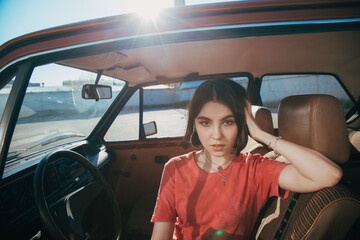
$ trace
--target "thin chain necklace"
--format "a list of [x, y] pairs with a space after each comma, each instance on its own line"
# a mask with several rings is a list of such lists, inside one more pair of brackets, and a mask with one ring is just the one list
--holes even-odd
[[[216, 162], [211, 161], [211, 164], [212, 163], [218, 166], [218, 171], [222, 170], [223, 169], [222, 166], [226, 164], [232, 160], [234, 158], [231, 158], [225, 162], [221, 164], [217, 164]], [[207, 158], [205, 155], [206, 162], [207, 161], [209, 161]], [[210, 162], [207, 162], [209, 163], [210, 163]]]
[[[235, 161], [233, 161], [235, 156], [235, 155], [230, 159], [224, 163], [221, 165], [223, 165], [228, 162], [231, 161], [232, 161], [230, 168], [228, 170], [225, 175], [223, 175], [220, 173], [218, 172], [221, 170], [216, 170], [212, 168], [212, 164], [210, 163], [214, 163], [207, 159], [206, 155], [204, 151], [203, 153], [206, 163], [208, 163], [211, 169], [220, 176], [222, 177], [221, 181], [222, 180], [224, 187], [227, 180], [227, 178], [226, 177], [232, 168]], [[217, 163], [216, 165], [218, 165]]]

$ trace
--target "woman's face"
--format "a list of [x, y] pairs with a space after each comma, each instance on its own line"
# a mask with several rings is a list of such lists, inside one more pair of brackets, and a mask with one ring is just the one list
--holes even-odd
[[221, 103], [210, 101], [203, 106], [199, 114], [195, 119], [195, 127], [199, 138], [204, 148], [214, 157], [226, 157], [234, 151], [234, 146], [237, 138], [238, 128], [233, 114], [231, 110], [225, 105]]

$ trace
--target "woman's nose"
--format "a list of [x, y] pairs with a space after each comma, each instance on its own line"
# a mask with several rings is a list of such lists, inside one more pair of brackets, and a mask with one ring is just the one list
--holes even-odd
[[215, 139], [220, 139], [222, 135], [222, 132], [220, 126], [217, 126], [215, 125], [212, 130], [212, 137]]

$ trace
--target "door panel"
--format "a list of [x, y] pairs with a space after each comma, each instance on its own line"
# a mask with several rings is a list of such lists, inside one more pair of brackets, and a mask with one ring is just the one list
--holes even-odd
[[122, 209], [127, 208], [131, 208], [139, 197], [145, 194], [158, 191], [162, 172], [165, 162], [175, 156], [189, 152], [192, 149], [185, 149], [180, 145], [181, 139], [169, 139], [165, 140], [149, 140], [142, 142], [124, 143], [112, 144], [107, 147], [111, 148], [115, 155], [115, 160], [110, 167], [108, 175], [108, 179], [112, 187]]

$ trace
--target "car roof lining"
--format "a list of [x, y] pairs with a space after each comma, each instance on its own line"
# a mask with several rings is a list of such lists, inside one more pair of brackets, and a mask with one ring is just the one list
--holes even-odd
[[260, 77], [265, 74], [288, 72], [320, 72], [335, 73], [345, 84], [353, 96], [360, 96], [360, 85], [356, 78], [359, 74], [360, 58], [359, 54], [360, 50], [360, 31], [339, 31], [332, 32], [297, 34], [220, 39], [216, 40], [193, 41], [159, 45], [128, 49], [116, 49], [112, 52], [67, 60], [58, 62], [61, 64], [95, 72], [99, 70], [104, 70], [104, 75], [121, 79], [127, 81], [132, 86], [142, 83], [154, 81], [160, 78], [165, 79], [183, 78], [193, 72], [197, 72], [201, 75], [207, 75], [236, 72], [250, 72], [256, 77]]

